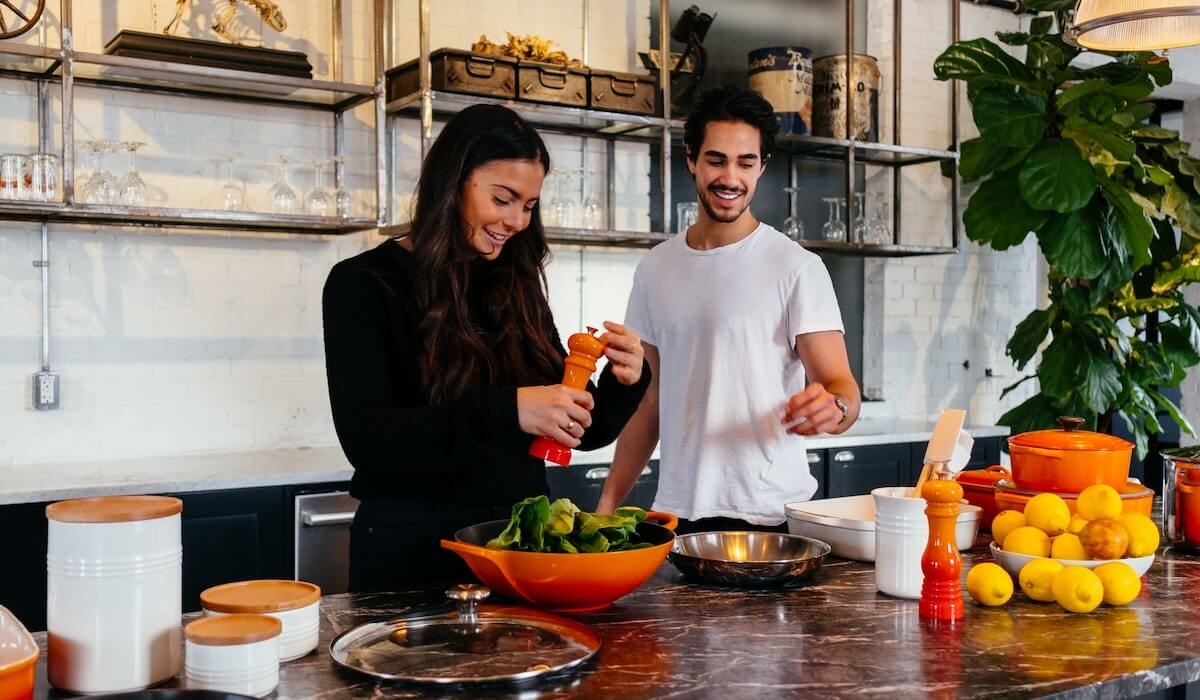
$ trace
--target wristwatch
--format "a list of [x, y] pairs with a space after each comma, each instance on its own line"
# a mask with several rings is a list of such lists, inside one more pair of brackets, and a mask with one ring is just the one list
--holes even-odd
[[833, 394], [833, 400], [838, 409], [841, 411], [842, 417], [839, 423], [844, 422], [849, 416], [850, 410], [848, 404], [842, 396], [838, 394]]

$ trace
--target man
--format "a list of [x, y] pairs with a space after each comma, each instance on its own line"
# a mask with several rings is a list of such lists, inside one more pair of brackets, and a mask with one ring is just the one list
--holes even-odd
[[685, 157], [701, 204], [698, 221], [683, 234], [652, 249], [637, 267], [625, 322], [641, 336], [652, 377], [647, 393], [618, 440], [615, 457], [597, 509], [605, 513], [622, 504], [661, 438], [661, 471], [654, 507], [680, 516], [679, 534], [714, 529], [786, 530], [784, 504], [811, 498], [818, 486], [807, 465], [804, 436], [845, 431], [858, 417], [861, 395], [849, 368], [840, 313], [829, 275], [820, 258], [755, 218], [748, 208], [772, 152], [778, 127], [770, 104], [755, 92], [728, 86], [703, 93], [685, 124]]

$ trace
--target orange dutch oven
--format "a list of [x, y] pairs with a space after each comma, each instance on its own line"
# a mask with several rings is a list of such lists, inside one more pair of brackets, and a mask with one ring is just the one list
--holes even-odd
[[1010, 437], [1008, 443], [1011, 459], [1012, 479], [1016, 486], [1024, 489], [1065, 493], [1077, 493], [1094, 484], [1107, 484], [1119, 490], [1125, 486], [1129, 473], [1133, 444], [1117, 436], [1077, 429], [1084, 422], [1082, 418], [1067, 416], [1058, 419], [1062, 429], [1033, 431]]

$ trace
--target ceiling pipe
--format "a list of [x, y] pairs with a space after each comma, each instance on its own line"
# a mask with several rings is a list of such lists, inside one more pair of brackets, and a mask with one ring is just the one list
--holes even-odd
[[1020, 0], [961, 0], [965, 3], [1008, 10], [1015, 14], [1034, 13], [1034, 11], [1028, 10]]

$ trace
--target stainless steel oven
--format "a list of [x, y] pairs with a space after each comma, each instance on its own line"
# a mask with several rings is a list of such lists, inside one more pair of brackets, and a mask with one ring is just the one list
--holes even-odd
[[295, 497], [294, 520], [295, 555], [294, 574], [296, 579], [311, 582], [320, 586], [323, 594], [344, 593], [348, 588], [348, 578], [350, 527], [359, 502], [344, 491], [327, 492], [302, 494]]

